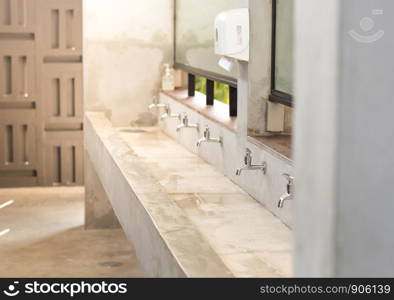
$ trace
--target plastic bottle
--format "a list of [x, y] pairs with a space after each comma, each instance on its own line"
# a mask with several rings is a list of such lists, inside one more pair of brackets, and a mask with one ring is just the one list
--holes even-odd
[[173, 91], [175, 88], [175, 81], [173, 69], [171, 68], [169, 64], [165, 64], [164, 67], [165, 69], [164, 74], [162, 78], [162, 90], [165, 91]]

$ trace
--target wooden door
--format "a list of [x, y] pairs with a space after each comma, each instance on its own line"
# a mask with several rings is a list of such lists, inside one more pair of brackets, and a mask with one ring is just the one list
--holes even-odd
[[23, 186], [83, 185], [83, 110], [82, 87], [82, 0], [0, 0], [0, 187]]

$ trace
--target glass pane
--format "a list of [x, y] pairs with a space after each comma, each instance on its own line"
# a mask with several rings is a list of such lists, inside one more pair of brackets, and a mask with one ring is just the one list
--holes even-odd
[[[225, 104], [229, 104], [229, 98], [230, 90], [229, 85], [217, 82], [214, 82], [214, 99], [219, 101]], [[195, 87], [196, 91], [197, 91], [206, 95], [206, 82], [207, 82], [206, 78], [197, 76], [196, 79], [196, 85]]]
[[214, 20], [217, 14], [222, 11], [231, 9], [238, 8], [238, 0], [176, 0], [176, 62], [196, 68], [235, 78], [237, 77], [237, 70], [236, 66], [232, 72], [228, 72], [219, 67], [218, 64], [220, 57], [214, 54]]
[[217, 82], [215, 82], [215, 91], [214, 95], [215, 99], [220, 101], [224, 103], [225, 104], [229, 104], [229, 98], [230, 90], [229, 85]]
[[281, 91], [293, 95], [293, 10], [294, 0], [277, 0], [276, 15], [276, 32], [275, 75], [275, 90]]
[[197, 91], [206, 95], [206, 78], [197, 76], [196, 79], [195, 87], [196, 91]]

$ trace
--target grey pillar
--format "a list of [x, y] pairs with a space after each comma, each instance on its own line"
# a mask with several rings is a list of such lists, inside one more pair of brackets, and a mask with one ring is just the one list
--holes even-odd
[[394, 276], [394, 195], [391, 190], [394, 182], [394, 58], [394, 1], [386, 0], [329, 0], [299, 0], [296, 6], [296, 119], [295, 155], [296, 165], [295, 233], [296, 240], [295, 261], [295, 276]]

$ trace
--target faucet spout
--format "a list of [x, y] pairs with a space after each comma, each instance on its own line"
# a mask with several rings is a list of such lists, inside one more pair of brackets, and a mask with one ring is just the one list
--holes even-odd
[[293, 199], [294, 191], [294, 177], [289, 174], [285, 173], [286, 174], [281, 174], [286, 178], [287, 182], [286, 189], [286, 193], [279, 198], [278, 207], [279, 208], [283, 208], [285, 202]]
[[153, 102], [155, 103], [151, 103], [148, 107], [149, 110], [151, 110], [155, 108], [159, 109], [160, 108], [164, 108], [165, 113], [163, 113], [160, 117], [160, 119], [164, 119], [165, 118], [169, 115], [170, 111], [170, 108], [168, 104]]
[[200, 147], [202, 143], [208, 141], [204, 138], [200, 138], [197, 142], [197, 147]]
[[245, 168], [246, 167], [241, 167], [243, 168], [238, 168], [236, 171], [236, 176], [240, 176]]
[[278, 208], [282, 208], [284, 207], [284, 203], [289, 200], [291, 200], [292, 195], [291, 197], [291, 195], [286, 193], [287, 194], [282, 195], [279, 200], [278, 204]]

